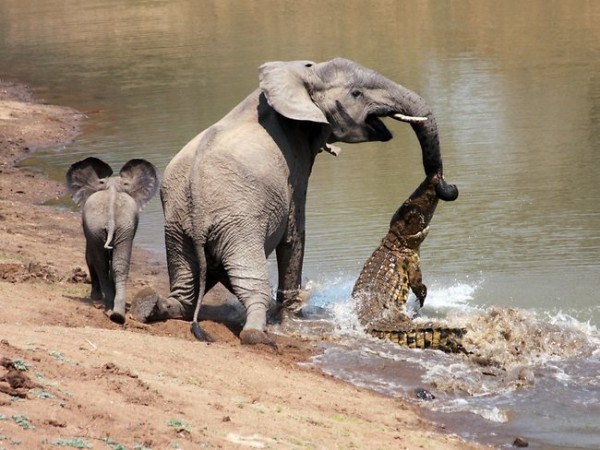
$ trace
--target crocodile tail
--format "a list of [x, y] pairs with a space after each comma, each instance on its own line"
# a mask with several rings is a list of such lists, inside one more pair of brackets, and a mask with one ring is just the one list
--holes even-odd
[[381, 330], [373, 329], [369, 330], [370, 334], [378, 338], [388, 340], [399, 345], [405, 346], [415, 349], [435, 349], [443, 351], [447, 353], [467, 353], [462, 344], [462, 337], [466, 334], [466, 329], [436, 326], [430, 327], [418, 327], [401, 330]]

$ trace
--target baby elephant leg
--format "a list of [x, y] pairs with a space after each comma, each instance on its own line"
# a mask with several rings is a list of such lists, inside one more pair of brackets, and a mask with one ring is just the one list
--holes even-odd
[[133, 240], [133, 235], [130, 239], [125, 239], [124, 241], [116, 243], [112, 251], [112, 257], [111, 272], [115, 288], [115, 295], [113, 305], [109, 316], [112, 321], [121, 324], [125, 323], [126, 291], [126, 284], [128, 277], [130, 265]]

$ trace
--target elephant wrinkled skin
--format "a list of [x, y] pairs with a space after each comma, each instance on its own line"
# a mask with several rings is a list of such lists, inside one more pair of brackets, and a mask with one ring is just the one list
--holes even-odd
[[156, 193], [159, 185], [157, 170], [152, 164], [142, 159], [132, 159], [123, 166], [118, 176], [111, 176], [113, 172], [110, 166], [97, 158], [91, 157], [73, 164], [69, 169], [66, 176], [67, 188], [74, 201], [82, 210], [82, 221], [86, 242], [86, 259], [92, 284], [90, 298], [99, 300], [104, 296], [105, 306], [111, 320], [118, 323], [125, 323], [125, 303], [126, 299], [125, 286], [128, 275], [134, 237], [137, 229], [139, 212]]
[[266, 256], [276, 251], [278, 269], [277, 304], [281, 310], [293, 311], [301, 307], [300, 292], [305, 236], [305, 204], [309, 176], [316, 156], [321, 151], [336, 152], [329, 144], [340, 142], [387, 141], [393, 137], [380, 118], [388, 117], [411, 123], [421, 145], [425, 172], [429, 174], [438, 173], [442, 179], [436, 192], [443, 200], [454, 200], [458, 194], [457, 188], [444, 182], [436, 121], [429, 106], [415, 93], [389, 80], [380, 74], [348, 60], [338, 58], [324, 63], [301, 61], [264, 63], [259, 70], [259, 87], [223, 118], [190, 141], [171, 161], [165, 171], [160, 191], [165, 215], [165, 238], [171, 293], [166, 299], [151, 291], [138, 295], [132, 306], [132, 317], [144, 322], [172, 318], [193, 320], [192, 330], [199, 339], [211, 339], [198, 327], [197, 316], [204, 293], [219, 281], [229, 288], [246, 307], [247, 317], [240, 338], [243, 344], [270, 343], [266, 331], [266, 314], [270, 299], [270, 287]]

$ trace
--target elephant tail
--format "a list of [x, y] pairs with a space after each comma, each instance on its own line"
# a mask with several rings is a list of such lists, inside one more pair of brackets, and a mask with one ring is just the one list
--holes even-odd
[[109, 190], [108, 216], [107, 221], [107, 238], [103, 248], [111, 250], [113, 248], [112, 245], [114, 237], [115, 229], [115, 212], [117, 197], [117, 192], [114, 187], [110, 187]]
[[196, 244], [196, 251], [199, 264], [199, 282], [198, 295], [193, 317], [191, 328], [192, 332], [197, 339], [204, 342], [212, 342], [214, 341], [200, 326], [198, 319], [200, 309], [206, 286], [207, 266], [206, 257], [203, 244]]
[[447, 353], [467, 353], [462, 344], [462, 337], [466, 334], [466, 329], [462, 328], [455, 328], [432, 324], [422, 325], [412, 328], [387, 330], [371, 329], [367, 331], [376, 338], [388, 340], [394, 343], [410, 348], [427, 349], [427, 348], [441, 350]]

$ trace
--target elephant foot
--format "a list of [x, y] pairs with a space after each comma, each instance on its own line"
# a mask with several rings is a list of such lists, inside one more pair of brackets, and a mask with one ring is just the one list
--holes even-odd
[[135, 320], [144, 323], [160, 320], [162, 319], [159, 305], [161, 298], [151, 287], [145, 287], [136, 294], [132, 302], [130, 310], [130, 315]]
[[310, 292], [305, 289], [301, 289], [293, 292], [293, 296], [288, 294], [292, 291], [287, 291], [281, 294], [274, 306], [269, 312], [270, 318], [274, 323], [280, 323], [288, 319], [303, 317], [302, 309], [307, 304], [310, 297]]
[[199, 341], [206, 342], [211, 343], [209, 342], [214, 342], [214, 339], [203, 330], [198, 323], [199, 322], [193, 322], [191, 326], [191, 330], [194, 335]]
[[244, 345], [253, 345], [262, 344], [267, 345], [271, 347], [278, 352], [277, 346], [273, 340], [271, 340], [265, 332], [257, 329], [245, 329], [241, 331], [240, 336], [240, 342]]
[[110, 311], [109, 317], [111, 321], [112, 321], [118, 324], [124, 324], [126, 320], [125, 315], [125, 314], [115, 311]]

